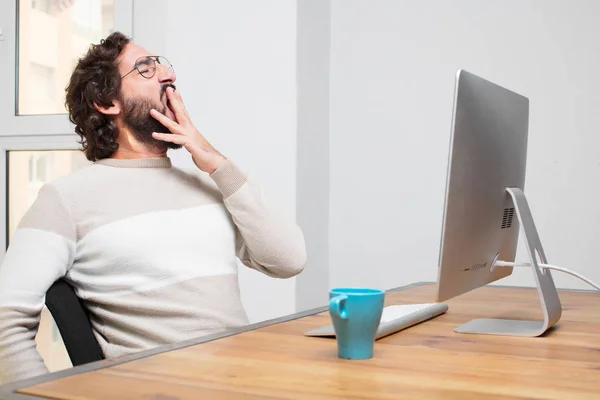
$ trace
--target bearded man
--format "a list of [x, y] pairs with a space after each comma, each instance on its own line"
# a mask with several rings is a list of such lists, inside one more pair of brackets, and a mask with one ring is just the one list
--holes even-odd
[[[239, 327], [248, 323], [238, 287], [237, 261], [272, 277], [287, 278], [299, 274], [306, 264], [306, 252], [303, 234], [292, 218], [278, 214], [264, 199], [260, 190], [235, 163], [216, 150], [196, 128], [175, 85], [175, 71], [165, 57], [152, 55], [118, 31], [90, 48], [75, 68], [66, 91], [66, 105], [85, 154], [91, 165], [43, 186], [35, 202], [20, 222], [0, 268], [0, 383], [30, 378], [48, 372], [36, 348], [35, 339], [46, 292], [57, 279], [69, 282], [88, 310], [93, 331], [105, 358], [112, 358], [162, 345]], [[187, 150], [197, 168], [187, 172], [173, 166], [166, 151], [182, 147]]]

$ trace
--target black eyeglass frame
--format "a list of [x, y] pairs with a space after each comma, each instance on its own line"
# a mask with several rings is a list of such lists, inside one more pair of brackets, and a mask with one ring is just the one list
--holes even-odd
[[[133, 72], [137, 70], [139, 74], [143, 77], [147, 79], [151, 79], [155, 75], [157, 67], [156, 64], [164, 65], [168, 67], [172, 71], [174, 71], [173, 67], [166, 57], [162, 56], [142, 56], [137, 59], [134, 65], [134, 68], [121, 77], [122, 80], [127, 76]], [[151, 60], [153, 62], [153, 66], [151, 70], [151, 75], [147, 76], [148, 72], [147, 70], [142, 71], [139, 69], [141, 61]], [[162, 63], [161, 60], [165, 60], [165, 63]]]

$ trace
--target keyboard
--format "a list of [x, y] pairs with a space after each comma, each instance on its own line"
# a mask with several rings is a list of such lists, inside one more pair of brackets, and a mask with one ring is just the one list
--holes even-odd
[[[441, 303], [424, 303], [418, 304], [395, 305], [384, 307], [376, 336], [377, 339], [384, 337], [440, 315], [444, 313], [448, 310], [448, 305]], [[335, 337], [335, 333], [333, 325], [328, 325], [305, 333], [306, 336], [327, 337]]]
[[424, 304], [419, 304], [397, 305], [384, 307], [381, 319], [381, 323], [386, 323], [399, 318], [430, 308], [436, 304], [434, 303], [426, 303]]

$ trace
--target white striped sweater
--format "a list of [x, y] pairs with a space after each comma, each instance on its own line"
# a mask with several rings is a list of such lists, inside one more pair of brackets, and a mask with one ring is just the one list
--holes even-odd
[[36, 349], [34, 340], [46, 291], [56, 279], [64, 277], [72, 284], [89, 309], [94, 333], [106, 357], [110, 358], [241, 326], [248, 323], [240, 298], [237, 271], [237, 259], [247, 266], [274, 277], [283, 278], [291, 277], [301, 272], [306, 262], [304, 237], [298, 226], [266, 203], [260, 191], [233, 162], [228, 161], [209, 176], [199, 170], [187, 172], [172, 166], [169, 157], [144, 159], [103, 159], [66, 177], [45, 185], [17, 228], [0, 269], [0, 382], [5, 383], [46, 373], [47, 369]]

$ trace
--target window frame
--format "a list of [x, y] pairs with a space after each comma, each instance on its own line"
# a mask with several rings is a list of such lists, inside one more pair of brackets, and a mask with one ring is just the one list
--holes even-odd
[[[4, 247], [0, 253], [0, 265], [4, 258], [7, 246], [9, 229], [8, 222], [8, 151], [31, 151], [77, 150], [82, 148], [78, 142], [79, 136], [75, 134], [73, 124], [69, 121], [67, 113], [40, 115], [16, 115], [17, 107], [18, 81], [18, 16], [17, 12], [19, 0], [1, 0], [0, 5], [0, 76], [2, 80], [0, 87], [0, 165], [2, 169], [0, 173], [0, 245]], [[114, 0], [114, 29], [122, 32], [133, 39], [133, 14], [134, 0]], [[55, 343], [60, 335], [53, 323], [51, 341]]]
[[[18, 57], [18, 4], [19, 0], [11, 0], [0, 3], [0, 29], [4, 40], [0, 40], [0, 73], [3, 83], [2, 87], [10, 90], [0, 90], [0, 119], [1, 125], [0, 136], [20, 136], [24, 135], [49, 136], [65, 134], [73, 131], [73, 127], [69, 120], [67, 114], [29, 115], [16, 115], [18, 87], [18, 67], [17, 63]], [[122, 32], [130, 37], [133, 37], [133, 14], [134, 0], [115, 0], [114, 7], [114, 29]]]
[[[29, 150], [33, 151], [44, 150], [76, 150], [82, 148], [78, 142], [79, 136], [75, 134], [73, 124], [69, 121], [67, 113], [42, 115], [16, 115], [17, 105], [18, 77], [18, 13], [18, 0], [0, 1], [0, 72], [3, 82], [0, 92], [0, 165], [2, 169], [0, 173], [0, 215], [0, 244], [4, 250], [0, 254], [0, 264], [4, 257], [8, 235], [8, 152], [15, 150]], [[133, 38], [133, 16], [134, 0], [115, 0], [114, 7], [114, 28]]]
[[[48, 136], [50, 135], [24, 136], [0, 136], [0, 163], [3, 167], [3, 173], [0, 173], [0, 209], [4, 210], [0, 214], [0, 226], [4, 227], [0, 231], [0, 245], [3, 249], [7, 249], [8, 233], [8, 216], [8, 195], [8, 153], [11, 151], [46, 151], [69, 150], [78, 150], [82, 148], [77, 141], [75, 135], [68, 134]], [[0, 253], [0, 264], [5, 256], [5, 250]]]

